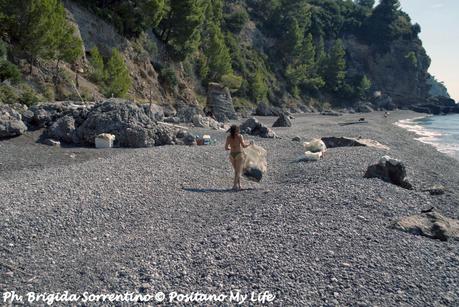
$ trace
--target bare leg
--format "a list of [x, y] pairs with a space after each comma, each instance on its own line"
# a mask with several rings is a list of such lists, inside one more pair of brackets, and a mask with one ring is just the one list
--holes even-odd
[[241, 178], [243, 163], [243, 159], [241, 158], [237, 158], [239, 159], [235, 160], [235, 169], [236, 177], [237, 187], [238, 189], [242, 189], [241, 186]]
[[233, 167], [235, 174], [233, 184], [233, 190], [236, 190], [237, 188], [237, 181], [236, 160], [231, 157], [230, 156], [230, 161]]

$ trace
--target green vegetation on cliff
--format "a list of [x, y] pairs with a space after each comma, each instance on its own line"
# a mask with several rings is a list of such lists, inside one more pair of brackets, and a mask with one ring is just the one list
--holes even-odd
[[[410, 17], [402, 11], [398, 0], [381, 0], [378, 4], [373, 0], [141, 0], [123, 1], [119, 0], [74, 0], [115, 26], [120, 34], [132, 40], [151, 30], [166, 51], [170, 64], [181, 62], [186, 64], [188, 77], [196, 79], [204, 86], [211, 82], [221, 82], [229, 86], [237, 97], [255, 103], [263, 99], [278, 105], [293, 100], [306, 102], [320, 100], [342, 105], [367, 98], [372, 90], [381, 90], [397, 97], [426, 97], [428, 90], [426, 83], [430, 61], [418, 37], [420, 26], [412, 23]], [[56, 77], [59, 76], [59, 62], [72, 63], [82, 55], [81, 42], [74, 34], [74, 29], [65, 19], [65, 13], [60, 0], [0, 0], [0, 34], [8, 46], [8, 58], [0, 63], [0, 76], [4, 79], [11, 75], [15, 78], [14, 64], [25, 58], [32, 66], [38, 58], [56, 60]], [[121, 55], [114, 52], [114, 58], [106, 63], [97, 50], [91, 50], [89, 59], [92, 69], [91, 78], [102, 87], [105, 94], [125, 96], [131, 83]], [[396, 85], [386, 76], [397, 75], [406, 70], [405, 76]], [[160, 72], [160, 78], [175, 84], [167, 73]]]

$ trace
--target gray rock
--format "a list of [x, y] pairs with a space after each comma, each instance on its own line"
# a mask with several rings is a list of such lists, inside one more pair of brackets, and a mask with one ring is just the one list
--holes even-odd
[[113, 99], [97, 104], [88, 115], [86, 120], [76, 129], [76, 135], [81, 144], [85, 145], [94, 146], [94, 141], [96, 136], [103, 133], [109, 133], [116, 136], [115, 144], [120, 147], [136, 148], [157, 146], [173, 144], [174, 138], [174, 131], [170, 128], [163, 125], [156, 124], [146, 113], [144, 109], [133, 102], [124, 100]]
[[76, 129], [75, 125], [75, 121], [73, 117], [67, 115], [62, 117], [55, 122], [48, 128], [47, 135], [51, 138], [61, 141], [65, 143], [77, 143], [79, 142], [74, 140], [74, 134]]
[[290, 127], [292, 126], [292, 122], [291, 121], [290, 116], [289, 116], [284, 113], [279, 116], [279, 117], [275, 122], [273, 125], [273, 127]]
[[283, 114], [284, 112], [279, 108], [269, 105], [264, 102], [259, 102], [255, 111], [255, 115], [260, 116], [279, 116]]
[[154, 121], [163, 121], [163, 120], [165, 116], [164, 108], [158, 105], [154, 104], [145, 104], [141, 107], [143, 107], [146, 114]]
[[189, 133], [187, 134], [183, 137], [183, 141], [184, 145], [190, 146], [197, 145], [196, 137], [193, 135]]
[[434, 239], [443, 241], [454, 240], [459, 241], [459, 220], [448, 218], [439, 213], [434, 210], [430, 210], [428, 212], [403, 218], [395, 222], [392, 226], [396, 229], [417, 235], [425, 236]]
[[301, 142], [301, 137], [297, 136], [296, 136], [292, 138], [292, 141], [297, 142]]
[[180, 122], [180, 118], [178, 117], [166, 117], [164, 120], [164, 122], [174, 124], [179, 124]]
[[182, 101], [178, 101], [176, 105], [177, 113], [175, 117], [179, 118], [181, 123], [182, 122], [187, 123], [192, 122], [192, 120], [195, 115], [202, 114], [202, 110], [201, 112], [196, 106], [186, 104]]
[[431, 196], [432, 195], [436, 195], [434, 196], [442, 195], [444, 194], [446, 189], [445, 188], [443, 185], [435, 185], [431, 187], [422, 191], [427, 192], [429, 192]]
[[365, 178], [378, 178], [386, 182], [391, 183], [406, 189], [412, 189], [411, 183], [407, 180], [406, 175], [406, 168], [404, 164], [399, 160], [393, 159], [387, 156], [383, 156], [380, 160], [378, 164], [373, 165], [369, 166], [365, 174]]
[[261, 138], [275, 138], [275, 133], [269, 128], [261, 123], [255, 118], [250, 118], [242, 124], [240, 128], [241, 132], [247, 134], [263, 137]]
[[234, 108], [233, 101], [229, 89], [220, 84], [216, 83], [210, 83], [208, 87], [207, 106], [209, 110], [217, 121], [221, 122], [225, 122], [229, 120], [234, 120], [238, 119], [237, 113]]
[[12, 108], [8, 106], [0, 106], [0, 138], [9, 138], [18, 136], [22, 134], [28, 129], [22, 120], [22, 116], [16, 111]]

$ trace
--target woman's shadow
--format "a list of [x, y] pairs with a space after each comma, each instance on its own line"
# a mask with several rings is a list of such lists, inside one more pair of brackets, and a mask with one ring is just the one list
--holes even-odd
[[248, 191], [255, 190], [252, 188], [248, 188], [240, 190], [236, 190], [229, 188], [224, 189], [210, 188], [196, 189], [198, 188], [183, 188], [184, 191], [195, 193], [231, 193], [244, 191]]

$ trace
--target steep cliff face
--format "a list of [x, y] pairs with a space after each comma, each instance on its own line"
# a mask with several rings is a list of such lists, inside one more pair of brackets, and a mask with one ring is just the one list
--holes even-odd
[[360, 42], [355, 37], [349, 37], [343, 40], [346, 47], [347, 71], [349, 75], [365, 74], [372, 82], [372, 90], [387, 95], [391, 96], [393, 100], [398, 106], [403, 107], [421, 102], [429, 96], [429, 86], [427, 82], [429, 76], [428, 71], [430, 64], [430, 59], [422, 45], [421, 41], [417, 40], [412, 42], [401, 40], [394, 41], [388, 48], [388, 52], [382, 53], [368, 45]]

